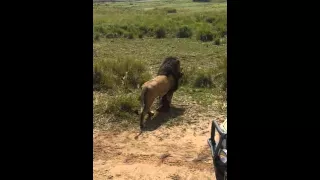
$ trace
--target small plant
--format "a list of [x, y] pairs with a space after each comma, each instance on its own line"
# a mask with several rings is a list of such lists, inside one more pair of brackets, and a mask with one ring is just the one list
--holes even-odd
[[127, 118], [131, 117], [135, 110], [139, 108], [138, 94], [130, 93], [129, 94], [123, 93], [118, 93], [118, 95], [111, 97], [107, 105], [106, 112], [108, 113], [112, 113], [114, 116], [119, 117]]
[[94, 28], [94, 32], [97, 33], [104, 34], [105, 32], [105, 30], [103, 26], [101, 25], [95, 25]]
[[140, 26], [138, 29], [140, 30], [141, 34], [147, 34], [149, 32], [149, 28], [146, 26]]
[[216, 38], [218, 39], [215, 39], [214, 44], [216, 45], [220, 45], [221, 43], [220, 38]]
[[93, 84], [95, 90], [103, 90], [114, 89], [121, 86], [125, 89], [135, 89], [143, 83], [151, 78], [151, 74], [149, 72], [147, 67], [143, 61], [127, 58], [125, 59], [110, 59], [94, 61]]
[[125, 38], [130, 39], [134, 39], [134, 37], [133, 33], [126, 33], [124, 36]]
[[100, 34], [96, 33], [94, 35], [94, 41], [99, 41], [100, 39]]
[[211, 23], [212, 23], [216, 20], [215, 19], [214, 17], [207, 17], [206, 20], [206, 22]]
[[165, 38], [166, 36], [166, 31], [164, 27], [160, 26], [161, 27], [157, 27], [155, 31], [156, 38]]
[[225, 58], [223, 59], [222, 59], [217, 62], [217, 66], [214, 70], [213, 75], [214, 73], [214, 78], [213, 76], [215, 87], [223, 91], [226, 91], [227, 85], [227, 59]]
[[167, 13], [177, 13], [177, 10], [173, 8], [167, 8], [166, 11], [167, 9]]
[[180, 83], [182, 85], [187, 85], [192, 83], [194, 77], [193, 77], [195, 70], [196, 72], [196, 67], [193, 66], [193, 67], [183, 70], [184, 75], [183, 75], [181, 80]]
[[206, 70], [201, 70], [197, 72], [196, 71], [195, 79], [193, 85], [196, 88], [209, 88], [213, 87], [213, 82], [212, 75], [211, 71], [208, 70], [204, 71]]
[[211, 2], [213, 0], [193, 0], [193, 2]]
[[192, 36], [192, 32], [191, 28], [188, 27], [188, 26], [184, 26], [180, 28], [179, 29], [177, 35], [178, 38], [190, 38]]
[[96, 61], [94, 62], [93, 77], [93, 89], [96, 90], [107, 90], [115, 88], [117, 80], [117, 78], [109, 71], [108, 70], [108, 65], [107, 67], [108, 62], [102, 61]]
[[213, 41], [214, 37], [214, 35], [211, 31], [205, 30], [200, 30], [202, 31], [198, 32], [197, 39], [202, 41], [205, 42], [209, 41]]

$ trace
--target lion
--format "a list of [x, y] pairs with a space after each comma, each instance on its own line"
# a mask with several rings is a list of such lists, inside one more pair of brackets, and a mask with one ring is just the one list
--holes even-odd
[[160, 67], [156, 77], [146, 82], [141, 86], [142, 88], [140, 100], [141, 100], [140, 121], [140, 129], [142, 130], [144, 126], [143, 123], [145, 114], [148, 113], [148, 117], [153, 116], [154, 112], [151, 112], [151, 107], [155, 99], [158, 97], [160, 98], [160, 106], [157, 110], [159, 111], [165, 109], [169, 109], [173, 95], [173, 93], [177, 90], [179, 85], [179, 81], [184, 73], [181, 73], [180, 62], [177, 58], [173, 57], [167, 57], [163, 62]]

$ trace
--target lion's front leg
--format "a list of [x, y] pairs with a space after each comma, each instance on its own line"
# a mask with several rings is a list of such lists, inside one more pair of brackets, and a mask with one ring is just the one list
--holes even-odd
[[163, 100], [162, 99], [164, 98], [159, 96], [158, 99], [158, 109], [157, 107], [156, 111], [160, 112], [163, 106]]
[[167, 94], [160, 98], [160, 105], [158, 109], [157, 110], [157, 111], [162, 112], [167, 112], [169, 111], [172, 97], [172, 93], [167, 93]]
[[158, 103], [157, 101], [158, 105], [157, 111], [162, 105], [162, 97], [160, 96], [156, 99], [158, 99]]
[[167, 100], [170, 107], [172, 101], [173, 95], [173, 91], [169, 91], [167, 94]]

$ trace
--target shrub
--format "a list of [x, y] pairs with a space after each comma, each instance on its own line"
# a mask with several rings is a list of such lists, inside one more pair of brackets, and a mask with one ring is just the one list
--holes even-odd
[[194, 67], [184, 70], [184, 74], [180, 82], [181, 85], [191, 85], [191, 87], [196, 88], [217, 88], [217, 90], [221, 90], [224, 91], [226, 90], [227, 80], [226, 74], [227, 70], [226, 63], [226, 59], [222, 60], [218, 60], [217, 65], [215, 68], [201, 69], [197, 69]]
[[146, 34], [150, 31], [148, 27], [143, 25], [138, 28], [141, 34]]
[[177, 35], [178, 38], [190, 38], [192, 36], [192, 32], [191, 28], [188, 27], [188, 26], [184, 26], [180, 28], [179, 29]]
[[132, 117], [132, 113], [139, 108], [138, 94], [130, 93], [129, 94], [123, 93], [118, 93], [118, 95], [114, 96], [108, 101], [106, 111], [107, 113], [111, 113], [117, 117], [129, 118]]
[[184, 69], [183, 72], [184, 73], [181, 79], [180, 84], [183, 85], [187, 85], [192, 83], [193, 79], [194, 71], [195, 73], [196, 69], [195, 66], [192, 66], [192, 68]]
[[226, 25], [220, 24], [216, 27], [217, 34], [221, 37], [225, 37], [223, 36], [227, 35], [227, 30]]
[[93, 90], [105, 90], [112, 89], [115, 87], [117, 80], [117, 78], [109, 71], [108, 70], [107, 62], [103, 61], [96, 61], [94, 62], [93, 77]]
[[193, 0], [193, 2], [211, 2], [211, 0]]
[[96, 33], [92, 36], [94, 37], [94, 41], [99, 41], [100, 39], [100, 34]]
[[209, 70], [200, 70], [195, 73], [195, 79], [193, 85], [193, 87], [198, 88], [209, 88], [213, 87], [213, 85], [212, 72]]
[[213, 73], [214, 75], [213, 80], [214, 78], [214, 83], [215, 87], [216, 87], [223, 91], [226, 91], [227, 85], [227, 60], [228, 59], [224, 58], [217, 61], [217, 67], [215, 68]]
[[207, 17], [205, 21], [209, 23], [213, 23], [215, 20], [215, 18], [213, 17]]
[[220, 38], [216, 38], [218, 39], [215, 39], [214, 44], [216, 45], [220, 45], [221, 43]]
[[143, 83], [151, 78], [151, 74], [147, 71], [148, 69], [144, 62], [133, 59], [128, 58], [124, 59], [113, 60], [115, 59], [98, 60], [94, 61], [93, 84], [95, 90], [103, 90], [114, 89], [117, 87], [122, 86], [126, 89], [135, 89]]
[[134, 37], [133, 33], [129, 33], [131, 32], [124, 34], [124, 37], [130, 39], [134, 39]]
[[210, 31], [206, 30], [202, 30], [198, 32], [197, 39], [200, 40], [204, 42], [211, 41], [214, 39], [214, 34]]
[[104, 34], [106, 30], [104, 28], [102, 25], [95, 25], [94, 28], [94, 33]]
[[166, 8], [167, 13], [177, 13], [177, 10], [173, 8]]
[[221, 44], [226, 44], [227, 42], [227, 37], [223, 37], [225, 38], [221, 38]]
[[155, 31], [156, 38], [165, 38], [166, 36], [166, 31], [164, 27], [160, 26], [161, 27], [157, 27]]
[[119, 36], [115, 33], [108, 33], [108, 35], [107, 33], [105, 37], [108, 38], [117, 38]]

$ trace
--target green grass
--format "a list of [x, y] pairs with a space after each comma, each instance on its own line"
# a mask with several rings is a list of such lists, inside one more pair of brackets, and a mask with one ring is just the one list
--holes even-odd
[[138, 127], [138, 116], [133, 112], [140, 108], [139, 106], [138, 95], [139, 95], [138, 91], [127, 93], [122, 92], [118, 91], [118, 92], [112, 94], [108, 93], [102, 93], [98, 91], [94, 91], [93, 102], [94, 108], [93, 110], [94, 114], [93, 118], [94, 118], [93, 124], [95, 128], [103, 129], [107, 129], [121, 127], [121, 128], [128, 127]]
[[[94, 4], [94, 40], [93, 44], [94, 50], [93, 70], [94, 108], [94, 128], [137, 128], [139, 124], [139, 117], [133, 112], [140, 109], [138, 100], [141, 84], [154, 76], [164, 58], [174, 55], [180, 59], [184, 74], [180, 88], [174, 95], [174, 99], [189, 102], [195, 102], [201, 106], [210, 108], [225, 114], [226, 110], [226, 61], [227, 57], [226, 48], [227, 41], [226, 32], [226, 3], [218, 3], [214, 1], [208, 3], [183, 0], [169, 0], [163, 1], [138, 2], [138, 1]], [[167, 122], [167, 125], [175, 125], [181, 117], [177, 117]], [[208, 40], [208, 36], [212, 35], [212, 38]]]
[[[121, 78], [126, 69], [124, 63], [120, 63], [117, 65], [113, 63], [104, 63], [109, 62], [121, 61], [133, 64], [138, 63], [137, 67], [144, 65], [142, 69], [147, 74], [151, 74], [150, 77], [155, 76], [156, 72], [164, 58], [170, 55], [176, 56], [180, 58], [184, 74], [182, 85], [179, 90], [175, 93], [174, 98], [186, 99], [186, 101], [194, 101], [203, 106], [209, 107], [222, 113], [226, 113], [226, 109], [222, 106], [225, 100], [225, 93], [222, 84], [226, 82], [225, 76], [226, 70], [226, 45], [217, 46], [211, 43], [204, 43], [200, 41], [196, 41], [191, 39], [178, 39], [174, 38], [156, 39], [137, 39], [129, 40], [120, 38], [118, 39], [105, 39], [94, 43], [94, 52], [95, 50], [94, 64], [99, 65], [106, 65], [107, 69], [118, 69], [113, 72], [112, 70], [106, 70], [104, 74], [109, 77], [115, 76], [111, 89], [104, 89], [104, 91], [94, 92], [98, 99], [94, 105], [94, 117], [95, 127], [105, 127], [111, 124], [105, 122], [118, 122], [113, 124], [123, 127], [138, 127], [139, 121], [138, 116], [132, 113], [132, 109], [139, 108], [137, 105], [139, 103], [138, 98], [124, 98], [123, 94], [132, 93], [137, 97], [141, 91], [134, 86], [122, 86]], [[201, 81], [201, 77], [202, 72], [206, 72], [213, 81], [213, 86], [197, 86], [197, 81]], [[127, 108], [121, 108], [121, 104], [129, 104], [134, 101], [134, 103]], [[143, 73], [136, 73], [137, 77], [143, 77]], [[140, 72], [129, 67], [128, 70], [135, 72]], [[110, 110], [108, 104], [115, 104]], [[119, 103], [108, 103], [111, 102], [118, 102], [119, 98], [124, 100], [119, 100]], [[220, 78], [220, 82], [216, 80]]]
[[[202, 40], [208, 41], [208, 39], [211, 41], [226, 37], [226, 3], [214, 3], [216, 2], [201, 3], [184, 0], [180, 0], [178, 1], [161, 1], [139, 2], [122, 2], [114, 3], [94, 4], [94, 41], [98, 40], [101, 38], [117, 38], [122, 37], [131, 39], [141, 37], [167, 38], [178, 37], [184, 38], [184, 36], [178, 36], [178, 35], [182, 28], [188, 26], [192, 38]], [[199, 36], [205, 34], [209, 35], [213, 34], [210, 38], [199, 38]]]
[[106, 58], [94, 61], [93, 68], [94, 66], [93, 73], [93, 84], [94, 90], [102, 90], [117, 89], [121, 88], [125, 89], [134, 88], [132, 89], [138, 88], [146, 81], [151, 78], [151, 76], [146, 65], [144, 61], [139, 60], [128, 57], [116, 58], [112, 59]]

